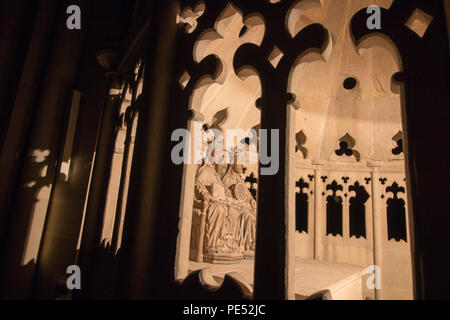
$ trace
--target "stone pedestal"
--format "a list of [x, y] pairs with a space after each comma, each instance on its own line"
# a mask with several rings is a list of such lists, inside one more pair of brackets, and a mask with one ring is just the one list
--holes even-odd
[[239, 253], [235, 253], [231, 254], [205, 254], [203, 260], [204, 262], [214, 264], [237, 264], [241, 262], [244, 258], [244, 255]]

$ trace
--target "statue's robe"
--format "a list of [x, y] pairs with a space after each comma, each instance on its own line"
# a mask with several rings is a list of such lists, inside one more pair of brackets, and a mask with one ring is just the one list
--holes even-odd
[[230, 242], [230, 225], [227, 220], [228, 218], [228, 208], [226, 204], [226, 200], [225, 189], [219, 175], [213, 167], [205, 165], [200, 168], [197, 174], [195, 189], [196, 187], [196, 203], [203, 203], [204, 210], [206, 210], [206, 216], [204, 248], [204, 253], [212, 254], [231, 253], [233, 252], [233, 248]]
[[231, 166], [227, 174], [223, 177], [222, 181], [227, 191], [228, 197], [232, 197], [236, 205], [230, 207], [230, 216], [237, 216], [236, 223], [233, 227], [233, 231], [238, 241], [239, 248], [244, 252], [255, 249], [256, 233], [256, 202], [248, 189], [245, 187], [245, 195], [244, 199], [236, 199], [233, 192], [233, 187], [240, 183], [246, 185], [240, 174], [235, 171]]

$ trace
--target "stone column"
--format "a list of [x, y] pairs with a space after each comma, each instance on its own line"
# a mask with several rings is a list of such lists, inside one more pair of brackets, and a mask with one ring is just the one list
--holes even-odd
[[[61, 136], [65, 135], [65, 120], [73, 87], [77, 73], [77, 69], [84, 42], [84, 30], [71, 31], [66, 28], [65, 24], [66, 16], [61, 7], [56, 5], [56, 22], [52, 45], [46, 49], [46, 58], [48, 63], [42, 73], [38, 72], [40, 78], [39, 95], [35, 96], [26, 95], [27, 102], [35, 106], [24, 152], [22, 161], [15, 159], [21, 166], [17, 184], [13, 183], [8, 187], [16, 190], [11, 210], [11, 216], [5, 237], [2, 267], [0, 272], [1, 292], [0, 296], [22, 299], [30, 297], [33, 288], [36, 266], [41, 258], [41, 242], [49, 224], [48, 217], [49, 204], [52, 197], [60, 156]], [[55, 3], [51, 1], [44, 10], [44, 15], [53, 12]], [[18, 149], [6, 150], [14, 158]], [[23, 132], [16, 132], [19, 136], [23, 137]], [[47, 264], [48, 270], [52, 268]]]
[[287, 210], [286, 215], [286, 263], [286, 298], [289, 300], [295, 300], [295, 238], [295, 206], [296, 196], [295, 189], [296, 177], [295, 173], [296, 169], [295, 162], [295, 149], [296, 143], [295, 139], [296, 115], [296, 109], [291, 105], [287, 105], [287, 112], [286, 135], [286, 171], [285, 175], [286, 187], [286, 197], [285, 201]]
[[195, 121], [204, 121], [204, 116], [194, 111], [192, 119], [188, 123], [187, 129], [190, 134], [191, 163], [184, 164], [180, 210], [179, 214], [180, 218], [179, 227], [180, 232], [177, 241], [177, 253], [175, 263], [175, 279], [184, 279], [188, 274], [188, 268], [190, 249], [190, 241], [192, 222], [195, 177], [197, 170], [197, 166], [194, 162], [194, 149], [195, 129], [194, 131]]
[[[0, 29], [8, 32], [3, 32], [0, 41], [0, 138], [0, 151], [2, 148], [3, 144], [17, 92], [18, 86], [21, 79], [21, 75], [24, 70], [23, 66], [26, 56], [26, 49], [30, 42], [37, 11], [40, 4], [38, 1], [17, 0], [13, 2], [9, 1], [2, 1], [0, 4]], [[39, 50], [33, 54], [40, 55]], [[43, 47], [47, 44], [45, 42], [40, 45]], [[36, 67], [40, 68], [40, 63], [37, 63]], [[50, 25], [53, 19], [48, 19]], [[27, 48], [31, 51], [33, 49]]]
[[126, 212], [123, 231], [123, 238], [121, 247], [119, 297], [134, 298], [156, 297], [163, 298], [173, 294], [170, 285], [176, 285], [173, 281], [175, 274], [174, 269], [176, 234], [172, 240], [174, 230], [178, 229], [176, 223], [165, 223], [165, 219], [171, 219], [174, 212], [169, 208], [160, 207], [179, 205], [179, 192], [178, 197], [169, 198], [167, 192], [162, 190], [162, 183], [170, 183], [173, 191], [181, 181], [174, 181], [165, 166], [171, 164], [170, 152], [165, 152], [170, 140], [171, 130], [167, 127], [170, 120], [180, 116], [180, 112], [187, 112], [179, 105], [169, 106], [174, 76], [175, 41], [177, 32], [176, 17], [179, 11], [178, 1], [154, 1], [154, 12], [158, 12], [152, 18], [146, 43], [148, 49], [143, 59], [145, 66], [142, 100], [143, 106], [139, 114], [139, 124], [137, 130]]
[[[111, 164], [107, 186], [107, 191], [105, 205], [103, 212], [103, 220], [101, 236], [101, 241], [105, 245], [112, 243], [114, 226], [115, 224], [116, 212], [118, 209], [119, 191], [123, 182], [122, 169], [124, 163], [125, 143], [127, 132], [126, 126], [118, 121], [115, 121], [117, 130], [115, 138], [115, 144], [112, 156]], [[126, 107], [125, 102], [122, 102], [121, 114]]]
[[[380, 163], [374, 161], [368, 163], [368, 167], [372, 168], [371, 173], [371, 186], [372, 212], [373, 216], [372, 220], [373, 228], [373, 243], [374, 261], [374, 265], [381, 268], [382, 264], [382, 234], [381, 215], [385, 209], [381, 204], [381, 196], [383, 192], [380, 187], [380, 184], [379, 180], [381, 176], [378, 172], [379, 167], [381, 167]], [[375, 297], [378, 301], [383, 299], [382, 290], [379, 290], [375, 290]], [[382, 268], [381, 272], [378, 274], [379, 278], [375, 280], [379, 283], [382, 283]]]
[[[0, 157], [0, 167], [2, 171], [2, 177], [0, 181], [0, 221], [0, 246], [4, 239], [7, 240], [4, 236], [7, 232], [9, 215], [11, 210], [12, 200], [14, 196], [15, 188], [20, 171], [21, 161], [25, 151], [25, 146], [33, 120], [32, 116], [36, 105], [35, 100], [38, 95], [43, 73], [46, 65], [46, 59], [55, 29], [54, 26], [56, 19], [56, 9], [59, 1], [53, 0], [39, 6], [22, 69], [18, 83], [16, 93], [8, 92], [8, 94], [14, 96], [5, 98], [11, 100], [12, 108], [8, 125], [5, 129]], [[1, 245], [1, 251], [7, 250], [7, 247]], [[13, 32], [10, 29], [7, 33]], [[26, 2], [26, 7], [30, 4]]]
[[264, 82], [263, 87], [263, 98], [256, 103], [261, 106], [261, 130], [267, 129], [267, 141], [259, 140], [266, 143], [269, 151], [274, 144], [278, 147], [271, 154], [278, 153], [279, 157], [277, 172], [263, 172], [274, 166], [273, 158], [269, 165], [261, 164], [259, 168], [257, 231], [255, 259], [254, 290], [254, 299], [272, 299], [277, 300], [292, 299], [295, 295], [295, 252], [294, 247], [295, 223], [294, 219], [295, 215], [295, 145], [293, 139], [295, 139], [295, 111], [289, 103], [296, 99], [291, 95], [287, 95], [279, 88], [274, 88], [270, 82]]
[[126, 160], [124, 164], [122, 182], [121, 180], [122, 188], [120, 198], [120, 205], [118, 205], [115, 219], [114, 223], [114, 227], [112, 241], [112, 246], [116, 253], [120, 249], [122, 240], [123, 225], [125, 217], [126, 209], [126, 205], [128, 197], [129, 186], [130, 182], [130, 177], [132, 165], [134, 150], [136, 133], [139, 117], [137, 113], [132, 121], [130, 130], [129, 134], [129, 138], [126, 139], [125, 146], [125, 150], [127, 151]]
[[114, 149], [115, 132], [119, 113], [121, 100], [120, 93], [120, 77], [118, 73], [114, 72], [115, 64], [118, 58], [118, 53], [113, 50], [108, 50], [100, 53], [97, 58], [98, 62], [107, 70], [106, 74], [108, 82], [108, 89], [104, 103], [99, 132], [97, 137], [97, 144], [89, 186], [88, 193], [86, 197], [85, 214], [84, 225], [83, 223], [80, 245], [78, 263], [84, 272], [84, 276], [88, 285], [92, 282], [90, 278], [92, 269], [92, 262], [95, 257], [96, 249], [100, 246], [103, 211], [105, 203], [109, 175], [111, 159]]
[[324, 210], [324, 199], [325, 199], [322, 195], [323, 185], [321, 177], [324, 175], [322, 168], [325, 164], [326, 161], [316, 160], [311, 162], [315, 166], [314, 173], [315, 177], [314, 182], [314, 195], [315, 193], [314, 202], [314, 259], [319, 260], [323, 258], [322, 240], [325, 234], [324, 229], [325, 214]]

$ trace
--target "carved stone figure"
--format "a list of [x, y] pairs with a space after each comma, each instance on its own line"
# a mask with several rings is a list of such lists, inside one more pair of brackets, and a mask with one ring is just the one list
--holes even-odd
[[246, 186], [242, 176], [243, 166], [235, 162], [233, 165], [225, 166], [220, 169], [219, 165], [205, 163], [197, 171], [194, 189], [194, 202], [192, 226], [190, 259], [201, 262], [218, 263], [237, 263], [244, 258], [253, 258], [254, 254], [256, 237], [256, 212], [257, 204], [251, 193]]
[[193, 224], [197, 223], [198, 245], [197, 260], [213, 263], [232, 263], [241, 260], [243, 256], [239, 247], [239, 239], [236, 237], [237, 233], [238, 215], [231, 213], [229, 209], [233, 204], [230, 198], [226, 197], [226, 189], [221, 180], [213, 164], [204, 164], [198, 170], [195, 184], [194, 207], [194, 215], [200, 215], [200, 220], [198, 223], [198, 217], [194, 218]]
[[256, 213], [257, 205], [251, 193], [245, 185], [245, 182], [241, 175], [242, 174], [243, 166], [235, 162], [234, 164], [230, 166], [228, 171], [222, 180], [227, 192], [227, 196], [232, 199], [232, 205], [230, 208], [230, 215], [238, 216], [238, 223], [235, 227], [235, 234], [238, 240], [239, 249], [244, 253], [246, 257], [253, 257], [254, 255], [256, 236]]

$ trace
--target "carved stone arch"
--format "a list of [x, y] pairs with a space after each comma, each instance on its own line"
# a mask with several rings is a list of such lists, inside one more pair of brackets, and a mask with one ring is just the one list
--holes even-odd
[[[297, 102], [301, 105], [297, 117], [297, 130], [305, 129], [309, 132], [313, 129], [315, 133], [309, 136], [310, 153], [313, 158], [329, 159], [335, 149], [336, 140], [347, 130], [360, 139], [358, 151], [362, 159], [373, 158], [373, 151], [371, 139], [365, 140], [369, 135], [367, 131], [373, 131], [371, 127], [362, 125], [367, 121], [371, 122], [377, 117], [368, 113], [377, 112], [378, 108], [373, 106], [372, 99], [368, 95], [373, 86], [378, 86], [379, 96], [384, 94], [383, 90], [389, 91], [391, 73], [383, 74], [383, 80], [379, 81], [375, 75], [387, 61], [373, 64], [373, 54], [371, 50], [361, 54], [354, 45], [349, 36], [349, 28], [343, 26], [348, 23], [343, 22], [339, 24], [330, 16], [343, 15], [342, 21], [346, 21], [345, 15], [351, 16], [357, 10], [355, 6], [364, 5], [355, 1], [350, 5], [350, 1], [343, 1], [349, 5], [338, 6], [334, 1], [294, 1], [292, 5], [291, 18], [291, 24], [297, 21], [299, 30], [310, 21], [319, 23], [327, 29], [329, 35], [328, 46], [324, 53], [320, 55], [314, 52], [307, 54], [298, 65], [298, 79], [293, 81], [294, 89], [289, 89], [299, 97]], [[380, 0], [372, 3], [381, 7], [389, 7], [393, 1]], [[351, 77], [354, 82], [353, 87], [349, 87], [350, 90], [344, 89], [345, 80]], [[333, 135], [339, 131], [339, 136], [332, 137], [326, 130], [333, 130]], [[308, 5], [312, 7], [305, 8], [300, 15], [300, 8]], [[383, 105], [387, 105], [385, 101], [379, 101]], [[356, 118], [362, 121], [351, 121]], [[298, 18], [293, 18], [296, 12]]]
[[[192, 89], [192, 94], [189, 99], [189, 109], [195, 109], [203, 113], [206, 105], [207, 105], [207, 98], [209, 94], [213, 94], [219, 87], [220, 89], [220, 84], [217, 80], [217, 73], [220, 68], [221, 64], [217, 57], [215, 57], [218, 61], [216, 70], [213, 76], [206, 74], [196, 81], [195, 87], [187, 89]], [[191, 79], [189, 84], [193, 83], [197, 79]]]
[[343, 186], [337, 183], [335, 179], [334, 181], [326, 186], [326, 190], [330, 190], [331, 194], [326, 198], [327, 203], [326, 206], [326, 236], [330, 235], [335, 236], [343, 236], [343, 207], [342, 205], [343, 201], [342, 197], [338, 194], [339, 190], [342, 194], [343, 190]]
[[[448, 190], [448, 179], [442, 179], [442, 171], [435, 168], [446, 167], [445, 162], [440, 160], [429, 161], [428, 149], [439, 150], [432, 159], [448, 159], [450, 151], [439, 148], [440, 140], [423, 139], [424, 128], [428, 137], [450, 138], [448, 121], [442, 120], [450, 118], [450, 112], [447, 107], [450, 103], [448, 92], [450, 85], [449, 73], [441, 71], [450, 69], [448, 58], [448, 42], [443, 1], [400, 1], [396, 0], [388, 10], [382, 8], [381, 12], [383, 21], [380, 30], [370, 30], [366, 28], [367, 15], [363, 9], [353, 16], [351, 24], [352, 37], [356, 45], [374, 33], [380, 33], [389, 38], [395, 45], [402, 60], [402, 72], [394, 76], [397, 83], [401, 83], [403, 124], [406, 132], [403, 143], [407, 160], [408, 192], [412, 200], [407, 202], [410, 206], [410, 224], [412, 228], [412, 244], [414, 256], [415, 299], [432, 299], [449, 296], [450, 290], [439, 291], [435, 289], [450, 285], [450, 276], [445, 273], [450, 267], [450, 258], [443, 259], [434, 246], [438, 242], [444, 246], [450, 246], [449, 237], [438, 236], [446, 234], [446, 227], [450, 222], [449, 218], [437, 214], [445, 203], [436, 199], [446, 199], [446, 190]], [[408, 25], [417, 8], [433, 19], [425, 29], [419, 32]], [[427, 185], [433, 185], [437, 181], [442, 181], [440, 188], [426, 188]], [[429, 230], [436, 236], [432, 239], [428, 238]], [[421, 108], [427, 104], [427, 109]]]
[[[280, 76], [287, 74], [282, 62], [290, 48], [290, 38], [284, 27], [280, 27], [280, 20], [284, 25], [286, 13], [292, 3], [288, 0], [273, 4], [268, 1], [242, 1], [233, 2], [243, 10], [244, 15], [256, 11], [261, 12], [265, 18], [268, 29], [259, 50], [248, 53], [247, 58], [267, 57], [276, 45], [285, 55], [274, 69], [272, 65], [266, 66], [277, 72], [267, 71], [264, 66], [258, 69], [263, 79], [263, 86], [261, 103], [262, 115], [262, 128], [284, 128], [286, 123], [284, 110], [286, 90], [279, 90]], [[286, 269], [286, 255], [280, 252], [285, 252], [285, 233], [282, 224], [286, 224], [284, 202], [279, 200], [285, 197], [281, 176], [285, 177], [282, 170], [276, 177], [262, 177], [260, 192], [268, 197], [273, 194], [273, 202], [266, 201], [267, 207], [259, 213], [266, 220], [258, 227], [260, 235], [266, 235], [270, 242], [261, 243], [261, 248], [271, 247], [280, 248], [272, 252], [257, 251], [256, 261], [268, 261], [265, 273], [261, 267], [256, 267], [255, 290], [259, 292], [256, 296], [266, 298], [286, 298], [286, 287], [279, 284], [285, 281]], [[164, 195], [157, 207], [157, 217], [155, 217], [156, 241], [151, 257], [156, 262], [152, 269], [153, 291], [167, 295], [169, 285], [173, 279], [173, 266], [176, 254], [177, 241], [174, 241], [178, 233], [179, 223], [179, 202], [164, 200], [178, 198], [182, 188], [181, 178], [184, 170], [171, 164], [166, 154], [162, 155], [167, 158], [164, 166], [165, 180], [170, 180], [171, 184], [163, 183], [159, 191]], [[192, 52], [192, 45], [201, 32], [212, 26], [216, 18], [225, 7], [226, 1], [209, 1], [206, 12], [197, 20], [198, 26], [191, 34], [181, 33], [177, 35], [177, 45], [176, 52]], [[176, 80], [170, 88], [169, 117], [168, 131], [187, 126], [186, 108], [192, 90], [187, 87], [183, 90]], [[203, 76], [204, 68], [201, 73], [191, 58], [181, 57], [176, 59], [174, 68], [179, 77], [186, 69], [191, 77], [197, 72]], [[313, 33], [304, 32], [315, 28], [310, 26], [303, 29], [299, 34], [303, 33], [302, 48], [313, 46], [322, 40], [322, 30], [316, 28]], [[398, 22], [393, 23], [393, 33], [397, 32], [395, 27], [407, 20], [401, 15], [397, 15]], [[413, 109], [419, 111], [426, 104], [423, 99], [419, 99]], [[414, 53], [414, 48], [409, 48], [413, 56], [429, 57], [422, 48], [419, 54]], [[367, 14], [361, 14], [361, 28], [366, 28]], [[281, 145], [284, 150], [286, 144], [286, 138], [282, 132]], [[427, 252], [427, 256], [422, 256], [425, 260], [432, 255], [432, 247]], [[428, 41], [432, 32], [427, 32], [422, 39]], [[270, 233], [273, 229], [282, 230], [281, 235]], [[271, 279], [263, 278], [267, 271], [271, 273]], [[447, 84], [447, 78], [440, 77], [441, 83]], [[442, 57], [435, 53], [436, 61], [442, 61]], [[447, 42], [446, 38], [433, 36], [443, 42]], [[173, 143], [168, 143], [167, 152], [173, 147]], [[192, 1], [183, 1], [183, 6], [194, 2]], [[443, 89], [444, 85], [438, 83], [435, 87]], [[273, 212], [277, 212], [279, 217], [271, 217]], [[188, 86], [199, 80], [189, 81]], [[419, 69], [428, 75], [429, 71]], [[435, 19], [430, 27], [436, 25]], [[145, 193], [138, 189], [139, 195]], [[432, 215], [440, 210], [433, 210]], [[432, 93], [437, 89], [431, 88]], [[280, 114], [274, 113], [281, 110]], [[420, 64], [419, 59], [415, 62]]]
[[[284, 20], [291, 4], [287, 1], [282, 1], [274, 5], [267, 3], [270, 8], [259, 9], [264, 13], [267, 27], [267, 31], [261, 46], [249, 45], [244, 45], [238, 49], [234, 59], [234, 70], [239, 70], [242, 66], [249, 65], [257, 69], [261, 76], [262, 88], [262, 96], [258, 101], [261, 112], [261, 129], [280, 128], [280, 150], [289, 150], [288, 154], [280, 152], [280, 163], [285, 163], [293, 154], [295, 145], [294, 141], [295, 133], [295, 115], [292, 111], [292, 95], [288, 95], [288, 88], [289, 76], [297, 59], [313, 48], [319, 52], [323, 52], [326, 47], [327, 31], [320, 25], [311, 25], [305, 28], [292, 39], [285, 28]], [[279, 248], [276, 259], [268, 253], [259, 252], [257, 247], [255, 266], [255, 298], [268, 298], [283, 299], [294, 295], [293, 281], [294, 275], [292, 265], [286, 258], [293, 255], [293, 239], [286, 242], [286, 238], [290, 239], [295, 234], [295, 226], [285, 219], [292, 214], [287, 212], [286, 202], [289, 198], [288, 194], [294, 194], [295, 180], [290, 181], [286, 184], [286, 170], [293, 170], [290, 163], [287, 168], [281, 166], [275, 175], [271, 176], [260, 175], [259, 190], [258, 222], [257, 245], [263, 247], [270, 246]], [[273, 51], [276, 46], [284, 55], [274, 65], [267, 59]], [[277, 234], [270, 237], [263, 236], [269, 229], [277, 230]], [[245, 7], [255, 6], [255, 2], [245, 2]], [[270, 281], [266, 281], [268, 272], [272, 275]], [[285, 128], [290, 128], [290, 132], [287, 136]], [[286, 149], [288, 145], [294, 147], [291, 152], [290, 147]], [[278, 212], [277, 216], [271, 213]]]
[[[244, 127], [248, 129], [257, 123], [250, 123], [244, 118], [259, 118], [259, 111], [254, 108], [254, 101], [241, 99], [248, 92], [254, 92], [256, 100], [260, 87], [257, 73], [245, 72], [229, 72], [232, 65], [232, 56], [237, 48], [244, 43], [260, 44], [264, 35], [265, 27], [263, 18], [257, 13], [251, 13], [244, 17], [240, 9], [229, 1], [214, 23], [214, 29], [210, 28], [200, 34], [194, 45], [194, 59], [197, 63], [209, 55], [215, 56], [219, 62], [214, 79], [204, 79], [202, 84], [198, 84], [191, 98], [191, 106], [200, 108], [208, 120], [220, 107], [220, 101], [227, 100], [232, 93], [234, 98], [229, 106], [229, 122], [232, 127]], [[247, 29], [241, 36], [239, 29], [243, 26]], [[238, 102], [239, 104], [240, 112], [236, 113]], [[233, 92], [229, 92], [232, 87], [238, 90]]]
[[[197, 19], [198, 25], [193, 32], [188, 34], [181, 30], [179, 38], [180, 47], [184, 47], [183, 52], [192, 52], [192, 54], [182, 55], [177, 70], [179, 76], [177, 86], [171, 104], [184, 114], [183, 108], [188, 107], [191, 112], [202, 114], [202, 130], [217, 129], [224, 131], [227, 127], [242, 126], [246, 129], [250, 129], [260, 122], [260, 111], [256, 109], [254, 100], [259, 97], [261, 92], [258, 72], [254, 69], [247, 67], [235, 72], [230, 72], [233, 60], [231, 54], [245, 42], [260, 44], [264, 35], [264, 21], [257, 12], [247, 14], [243, 16], [242, 11], [233, 2], [218, 1], [208, 3], [205, 12]], [[175, 278], [182, 279], [188, 275], [187, 263], [189, 259], [189, 236], [192, 236], [191, 228], [192, 216], [192, 195], [188, 190], [195, 178], [198, 166], [186, 165], [183, 171], [182, 184], [179, 214], [181, 218], [177, 252], [175, 260]], [[254, 97], [244, 101], [248, 106], [248, 114], [257, 119], [243, 123], [238, 119], [247, 113], [242, 111], [242, 105], [238, 109], [234, 99], [240, 94], [239, 90], [245, 90], [253, 92]], [[225, 94], [228, 86], [233, 86], [238, 89]], [[256, 197], [254, 183], [252, 182], [252, 195]], [[187, 118], [188, 130], [193, 119]], [[172, 125], [178, 121], [182, 117], [176, 116]], [[179, 129], [187, 126], [179, 121]], [[247, 29], [241, 34], [243, 26]], [[253, 86], [248, 90], [249, 84]]]
[[407, 229], [405, 201], [399, 197], [400, 193], [405, 193], [405, 188], [400, 186], [399, 186], [397, 182], [393, 182], [391, 186], [386, 187], [386, 193], [392, 193], [393, 196], [387, 200], [387, 218], [388, 240], [395, 239], [396, 242], [402, 240], [407, 242]]
[[296, 190], [296, 231], [300, 232], [300, 233], [304, 232], [307, 234], [309, 233], [308, 218], [308, 204], [309, 198], [308, 191], [305, 191], [305, 189], [310, 189], [310, 184], [306, 182], [302, 177], [300, 180], [296, 182], [296, 187], [300, 190], [297, 192]]
[[366, 212], [366, 203], [370, 197], [364, 186], [357, 181], [353, 185], [349, 187], [349, 191], [356, 194], [350, 198], [349, 215], [349, 223], [350, 237], [354, 236], [357, 238], [361, 237], [366, 238]]

